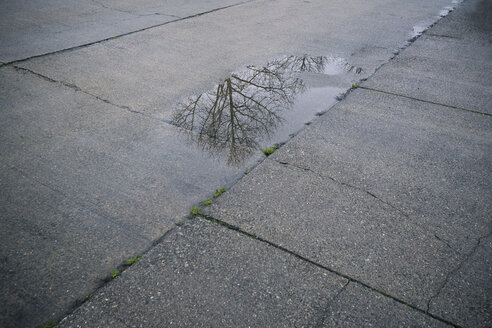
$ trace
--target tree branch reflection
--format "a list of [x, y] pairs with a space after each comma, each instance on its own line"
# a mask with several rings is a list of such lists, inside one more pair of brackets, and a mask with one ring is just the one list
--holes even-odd
[[189, 131], [188, 135], [190, 139], [198, 144], [207, 152], [217, 153], [228, 152], [228, 163], [239, 165], [252, 150], [258, 147], [258, 142], [272, 134], [283, 121], [282, 113], [291, 108], [297, 95], [305, 91], [306, 87], [298, 73], [307, 72], [323, 73], [328, 62], [328, 58], [323, 56], [313, 57], [305, 55], [303, 56], [290, 56], [272, 61], [262, 67], [248, 66], [246, 70], [232, 75], [213, 89], [198, 96], [191, 97], [184, 103], [180, 103], [173, 114], [173, 120], [175, 124]]

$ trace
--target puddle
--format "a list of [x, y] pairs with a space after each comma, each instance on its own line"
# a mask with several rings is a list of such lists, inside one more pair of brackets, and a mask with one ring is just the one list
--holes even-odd
[[270, 61], [263, 66], [249, 66], [244, 70], [234, 73], [212, 89], [200, 95], [191, 97], [177, 105], [173, 113], [173, 124], [183, 128], [184, 133], [189, 140], [200, 145], [203, 150], [212, 153], [227, 153], [227, 163], [231, 165], [239, 165], [254, 151], [287, 141], [291, 135], [303, 128], [306, 122], [311, 121], [336, 103], [339, 96], [345, 92], [358, 77], [362, 69], [349, 64], [343, 59], [324, 56], [287, 56]]
[[444, 8], [439, 11], [438, 15], [420, 22], [414, 26], [413, 27], [411, 32], [410, 33], [410, 40], [414, 40], [434, 24], [441, 18], [445, 17], [455, 9], [457, 5], [461, 3], [464, 0], [453, 0], [452, 5], [444, 7]]

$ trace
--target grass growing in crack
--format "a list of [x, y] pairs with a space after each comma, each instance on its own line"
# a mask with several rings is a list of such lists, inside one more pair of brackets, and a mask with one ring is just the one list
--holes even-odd
[[195, 206], [190, 209], [190, 214], [193, 216], [200, 215], [201, 213], [201, 208], [197, 206]]
[[53, 320], [49, 322], [44, 324], [43, 326], [42, 324], [42, 328], [51, 328], [56, 326], [57, 322], [56, 320]]
[[358, 84], [352, 84], [352, 88], [356, 89], [360, 87], [359, 86]]
[[268, 156], [274, 153], [279, 147], [278, 145], [275, 145], [270, 148], [267, 148], [263, 149], [263, 153], [267, 156]]
[[208, 206], [212, 204], [212, 200], [208, 199], [206, 200], [201, 202], [202, 205], [204, 206]]
[[130, 266], [138, 262], [141, 258], [140, 254], [139, 256], [138, 254], [137, 256], [130, 258], [124, 262], [125, 267], [126, 266]]
[[250, 173], [250, 170], [248, 169], [244, 171], [244, 175], [245, 173], [246, 175]]
[[223, 194], [226, 190], [226, 188], [219, 188], [221, 189], [217, 189], [213, 196], [213, 198], [216, 198]]
[[92, 292], [91, 294], [86, 295], [85, 299], [88, 300], [92, 298], [93, 296]]
[[113, 279], [119, 276], [120, 275], [120, 271], [117, 269], [113, 269], [115, 270], [111, 270], [110, 275], [112, 279]]
[[178, 226], [182, 226], [186, 223], [183, 221], [179, 221], [181, 222], [177, 222], [176, 225]]
[[312, 123], [313, 122], [309, 121], [304, 124], [306, 125], [311, 125]]

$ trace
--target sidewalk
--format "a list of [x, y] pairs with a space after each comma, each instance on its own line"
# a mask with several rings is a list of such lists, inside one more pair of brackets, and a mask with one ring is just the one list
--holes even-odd
[[199, 216], [172, 230], [136, 264], [99, 290], [93, 297], [60, 323], [60, 327], [165, 327], [169, 326], [254, 327], [316, 326], [321, 327], [490, 327], [492, 323], [492, 244], [490, 219], [492, 211], [492, 123], [491, 60], [492, 7], [489, 1], [467, 1], [439, 22], [352, 92], [343, 100], [264, 161], [219, 198]]

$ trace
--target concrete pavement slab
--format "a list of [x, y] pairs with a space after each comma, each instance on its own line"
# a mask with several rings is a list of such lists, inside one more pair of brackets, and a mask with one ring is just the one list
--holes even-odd
[[461, 110], [417, 101], [367, 90], [358, 89], [324, 115], [312, 125], [271, 156], [275, 160], [310, 169], [324, 176], [369, 192], [400, 211], [407, 221], [411, 221], [434, 233], [462, 254], [468, 254], [474, 246], [478, 238], [490, 230], [490, 218], [492, 199], [490, 191], [492, 184], [491, 176], [483, 173], [491, 171], [492, 146], [492, 117], [485, 115], [472, 113]]
[[[458, 11], [460, 16], [466, 16], [466, 20], [454, 19], [454, 12], [440, 22], [437, 30], [431, 29], [428, 36], [418, 39], [413, 46], [406, 49], [389, 64], [384, 66], [369, 80], [363, 83], [362, 86], [424, 100], [492, 114], [492, 92], [489, 87], [492, 82], [492, 63], [490, 62], [492, 25], [490, 17], [491, 7], [490, 1], [472, 1], [463, 3], [463, 10]], [[453, 36], [453, 31], [460, 25], [467, 25], [466, 37]]]
[[90, 300], [61, 322], [59, 327], [137, 327], [141, 326], [150, 327], [240, 327], [281, 327], [290, 326], [303, 327], [312, 326], [318, 322], [330, 301], [346, 284], [346, 280], [316, 266], [242, 234], [201, 219], [176, 229], [166, 235], [163, 241], [143, 256], [142, 260], [103, 288]]
[[0, 250], [0, 289], [1, 293], [0, 302], [0, 327], [36, 327], [72, 309], [75, 304], [103, 283], [103, 280], [115, 266], [128, 258], [136, 255], [139, 250], [146, 249], [151, 241], [130, 226], [98, 214], [89, 208], [80, 205], [47, 186], [37, 182], [17, 170], [1, 164], [0, 189], [0, 242], [2, 246]]
[[170, 118], [174, 105], [189, 96], [198, 95], [211, 89], [234, 71], [239, 70], [250, 64], [263, 65], [270, 60], [285, 55], [301, 55], [306, 53], [315, 56], [324, 55], [344, 58], [351, 64], [363, 68], [362, 76], [367, 76], [391, 57], [394, 51], [404, 45], [414, 24], [423, 19], [435, 19], [440, 9], [450, 4], [450, 0], [400, 2], [381, 0], [369, 2], [364, 1], [287, 1], [257, 1], [187, 20], [181, 21], [70, 52], [36, 59], [18, 64], [53, 79], [76, 85], [86, 91], [111, 102], [162, 118]]
[[[228, 166], [225, 159], [212, 157], [193, 144], [177, 138], [180, 129], [168, 124], [141, 116], [103, 102], [73, 89], [9, 67], [1, 67], [0, 72], [0, 141], [3, 205], [7, 208], [2, 224], [6, 233], [1, 235], [3, 291], [0, 298], [2, 304], [6, 304], [1, 326], [35, 326], [65, 313], [75, 299], [82, 298], [104, 278], [111, 267], [116, 267], [125, 258], [141, 252], [150, 247], [151, 243], [187, 215], [191, 206], [211, 196], [214, 190], [232, 183], [243, 174], [244, 167]], [[14, 268], [24, 262], [22, 270]]]
[[422, 309], [426, 309], [427, 303], [438, 290], [446, 275], [462, 257], [428, 231], [411, 223], [397, 210], [364, 191], [337, 182], [310, 171], [266, 160], [219, 198], [206, 212], [211, 216], [278, 245], [340, 273], [351, 277]]
[[0, 59], [4, 62], [9, 62], [78, 46], [172, 21], [185, 17], [236, 4], [241, 1], [227, 0], [185, 1], [168, 0], [164, 1], [148, 0], [143, 1], [91, 0], [64, 1], [56, 0], [28, 1], [5, 0], [0, 3]]
[[350, 283], [331, 303], [327, 312], [322, 327], [342, 327], [346, 328], [351, 327], [422, 327], [452, 327], [452, 326], [437, 320], [425, 314], [367, 288], [353, 283]]
[[430, 303], [429, 312], [439, 316], [448, 318], [453, 322], [464, 327], [490, 327], [492, 324], [492, 308], [490, 307], [492, 295], [492, 239], [489, 233], [478, 241], [473, 253], [455, 270], [449, 274], [439, 294], [434, 297]]

